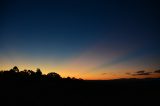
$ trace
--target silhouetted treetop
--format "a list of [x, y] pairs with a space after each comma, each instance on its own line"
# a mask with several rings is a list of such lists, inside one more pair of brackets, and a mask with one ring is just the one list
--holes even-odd
[[51, 72], [46, 75], [49, 77], [56, 78], [60, 78], [62, 77], [58, 74], [54, 72]]
[[19, 72], [19, 70], [17, 66], [14, 66], [12, 70], [11, 68], [10, 71], [15, 72]]
[[42, 74], [41, 70], [38, 68], [37, 67], [36, 74], [36, 75], [41, 76]]

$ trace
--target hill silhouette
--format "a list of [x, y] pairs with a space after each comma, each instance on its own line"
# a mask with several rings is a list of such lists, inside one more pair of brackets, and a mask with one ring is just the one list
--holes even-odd
[[[129, 106], [145, 106], [147, 105], [152, 106], [156, 106], [159, 100], [160, 90], [160, 78], [155, 78], [137, 79], [131, 78], [133, 79], [127, 79], [105, 80], [85, 80], [74, 78], [66, 77], [68, 78], [62, 78], [58, 73], [52, 72], [47, 74], [43, 74], [39, 68], [35, 72], [31, 70], [26, 70], [20, 71], [15, 65], [12, 69], [0, 72], [0, 104], [3, 106], [9, 105], [9, 106], [13, 105], [18, 106], [28, 106], [32, 105], [37, 106], [114, 106], [120, 105]], [[140, 72], [143, 73], [145, 72]]]

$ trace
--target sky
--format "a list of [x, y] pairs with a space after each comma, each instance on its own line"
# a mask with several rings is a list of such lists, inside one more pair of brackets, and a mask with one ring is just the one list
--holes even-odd
[[11, 68], [14, 66], [18, 66], [21, 70], [28, 69], [36, 70], [36, 68], [40, 68], [43, 73], [56, 72], [65, 77], [69, 76], [86, 79], [101, 79], [99, 80], [108, 79], [124, 78], [141, 77], [148, 77], [146, 76], [134, 76], [125, 73], [135, 73], [140, 70], [151, 71], [160, 69], [160, 47], [159, 49], [160, 41], [160, 14], [159, 12], [160, 8], [157, 0], [1, 0], [0, 5], [0, 70], [6, 70]]

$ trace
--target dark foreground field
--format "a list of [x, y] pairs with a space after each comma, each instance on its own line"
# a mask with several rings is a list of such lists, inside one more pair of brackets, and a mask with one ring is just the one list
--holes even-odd
[[18, 106], [16, 105], [25, 106], [33, 106], [31, 105], [38, 106], [94, 106], [92, 105], [101, 106], [110, 106], [114, 105], [119, 106], [119, 105], [134, 106], [143, 106], [147, 105], [152, 106], [159, 106], [160, 104], [160, 80], [158, 79], [135, 80], [134, 80], [129, 79], [131, 80], [123, 80], [101, 81], [82, 81], [60, 82], [50, 82], [26, 81], [0, 81], [0, 102], [1, 106], [9, 105], [12, 106]]

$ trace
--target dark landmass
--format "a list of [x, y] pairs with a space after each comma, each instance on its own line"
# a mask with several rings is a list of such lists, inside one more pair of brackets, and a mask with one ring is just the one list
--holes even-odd
[[[67, 77], [69, 78], [62, 78], [59, 74], [55, 73], [43, 75], [39, 69], [31, 74], [32, 70], [19, 71], [17, 67], [15, 67], [8, 71], [0, 71], [0, 104], [4, 104], [2, 106], [10, 105], [11, 106], [39, 106], [94, 106], [113, 106], [113, 105], [117, 106], [121, 105], [132, 106], [158, 106], [159, 102], [160, 90], [160, 78], [135, 79], [128, 79], [106, 80], [85, 80], [73, 78]], [[25, 74], [22, 72], [26, 72]]]

